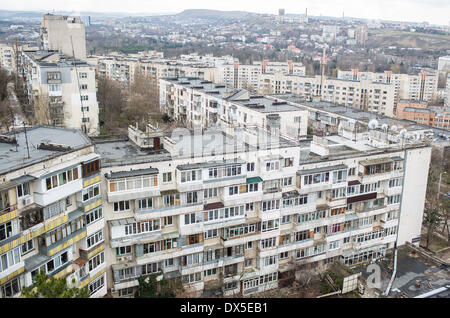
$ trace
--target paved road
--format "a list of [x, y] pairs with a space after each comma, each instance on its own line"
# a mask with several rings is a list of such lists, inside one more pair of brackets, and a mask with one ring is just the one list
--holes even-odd
[[14, 88], [14, 83], [10, 82], [7, 87], [8, 93], [8, 97], [10, 102], [10, 106], [14, 115], [14, 126], [22, 126], [24, 121], [26, 121], [26, 117], [25, 117], [18, 99], [15, 93]]

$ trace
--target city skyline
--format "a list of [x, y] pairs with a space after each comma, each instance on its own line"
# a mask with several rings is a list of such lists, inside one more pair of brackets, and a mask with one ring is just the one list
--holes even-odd
[[[121, 1], [113, 0], [107, 2], [103, 1], [91, 2], [87, 0], [51, 2], [47, 0], [41, 1], [37, 5], [36, 1], [24, 0], [11, 3], [4, 3], [2, 10], [42, 11], [97, 12], [143, 14], [175, 14], [187, 9], [210, 9], [228, 11], [245, 11], [266, 14], [277, 14], [279, 8], [285, 9], [286, 14], [303, 14], [308, 8], [308, 15], [315, 16], [332, 16], [336, 17], [345, 16], [357, 18], [390, 20], [408, 22], [427, 22], [434, 24], [449, 25], [449, 19], [445, 12], [450, 12], [450, 2], [443, 0], [424, 1], [420, 0], [397, 0], [393, 1], [383, 0], [375, 2], [367, 1], [363, 2], [354, 0], [323, 1], [319, 4], [313, 1], [307, 1], [300, 3], [290, 0], [280, 1], [275, 4], [265, 3], [256, 5], [255, 1], [248, 1], [244, 3], [233, 0], [223, 3], [213, 3], [203, 0], [193, 0], [189, 2], [182, 2], [178, 0], [159, 1], [131, 0], [125, 4]], [[385, 10], [388, 5], [391, 10]]]

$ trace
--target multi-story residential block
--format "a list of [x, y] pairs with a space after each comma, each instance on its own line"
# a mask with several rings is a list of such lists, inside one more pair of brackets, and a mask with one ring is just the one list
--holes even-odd
[[[355, 80], [323, 77], [323, 82], [321, 75], [311, 76], [285, 75], [277, 74], [262, 74], [259, 78], [258, 89], [258, 93], [263, 95], [272, 94], [295, 94], [306, 99], [311, 101], [316, 99], [378, 113], [382, 115], [394, 116], [394, 87], [389, 84], [375, 82], [367, 79]], [[322, 90], [322, 83], [324, 86]]]
[[390, 71], [386, 71], [383, 73], [363, 72], [359, 72], [357, 68], [350, 71], [338, 71], [338, 79], [355, 80], [361, 80], [363, 79], [372, 80], [373, 82], [390, 84], [394, 84], [394, 114], [396, 114], [397, 103], [401, 99], [431, 101], [437, 97], [438, 77], [439, 72], [431, 69], [422, 69], [419, 74], [415, 75], [411, 74], [397, 74]]
[[368, 38], [368, 29], [367, 25], [363, 25], [358, 25], [355, 30], [355, 35], [356, 43], [359, 45], [365, 45], [366, 42]]
[[0, 43], [0, 67], [5, 69], [7, 70], [9, 74], [15, 69], [15, 62], [14, 51], [13, 47], [9, 45], [4, 43]]
[[134, 82], [136, 73], [138, 72], [143, 75], [151, 77], [156, 81], [160, 78], [169, 77], [195, 77], [211, 81], [216, 81], [217, 77], [217, 69], [208, 63], [186, 60], [165, 59], [157, 55], [153, 56], [137, 56], [114, 54], [115, 55], [97, 56], [93, 56], [89, 57], [89, 61], [93, 62], [97, 66], [98, 74], [119, 82], [125, 86], [128, 86]]
[[192, 128], [205, 128], [213, 126], [225, 126], [229, 125], [238, 126], [254, 126], [264, 128], [271, 123], [271, 118], [278, 115], [281, 120], [280, 132], [294, 139], [307, 134], [307, 120], [308, 112], [303, 108], [289, 105], [285, 102], [278, 102], [262, 96], [253, 96], [246, 90], [239, 90], [228, 88], [223, 85], [213, 83], [193, 78], [166, 78], [160, 80], [160, 104], [161, 110], [167, 113], [171, 117]]
[[48, 275], [60, 278], [67, 278], [68, 285], [80, 287], [88, 286], [92, 297], [103, 297], [106, 293], [104, 242], [104, 225], [101, 193], [99, 155], [94, 153], [94, 148], [89, 139], [79, 131], [50, 127], [34, 127], [27, 130], [0, 136], [0, 219], [0, 297], [18, 297], [22, 287], [32, 285], [34, 276], [42, 271]]
[[443, 73], [450, 72], [450, 56], [441, 56], [443, 57], [439, 57], [438, 62], [438, 71]]
[[45, 14], [43, 17], [41, 29], [40, 40], [41, 49], [57, 51], [68, 56], [74, 56], [78, 59], [85, 60], [86, 56], [85, 29], [85, 25], [79, 16], [66, 16], [49, 14]]
[[60, 127], [79, 129], [90, 135], [96, 135], [99, 131], [99, 109], [96, 94], [96, 88], [95, 67], [80, 60], [75, 60], [71, 57], [52, 51], [22, 51], [20, 58], [20, 74], [24, 76], [24, 84], [30, 101], [34, 106], [34, 113], [40, 122]]
[[237, 60], [233, 64], [229, 63], [223, 64], [218, 67], [218, 78], [217, 82], [220, 84], [239, 89], [246, 89], [255, 92], [258, 90], [258, 82], [259, 84], [261, 74], [288, 74], [304, 76], [305, 74], [305, 67], [300, 63], [295, 63], [291, 61], [283, 62], [270, 62], [266, 60], [262, 62], [255, 62], [249, 65], [241, 65]]
[[445, 106], [450, 106], [450, 72], [447, 76], [446, 81], [446, 85], [444, 101]]
[[[301, 270], [306, 263], [318, 269], [335, 260], [351, 266], [383, 257], [387, 250], [406, 242], [419, 243], [427, 177], [427, 167], [430, 160], [431, 146], [413, 139], [403, 140], [397, 135], [388, 136], [380, 129], [351, 133], [352, 139], [341, 134], [299, 142], [283, 139], [274, 124], [265, 139], [258, 136], [266, 129], [240, 128], [230, 134], [220, 130], [192, 136], [188, 130], [173, 131], [171, 138], [149, 125], [144, 132], [129, 126], [129, 140], [109, 140], [96, 144], [96, 150], [102, 157], [102, 188], [104, 198], [103, 210], [107, 225], [106, 236], [107, 283], [112, 295], [122, 297], [133, 295], [138, 285], [137, 276], [157, 273], [168, 279], [180, 278], [190, 295], [239, 294], [246, 295], [278, 287], [278, 279], [286, 277], [291, 270]], [[270, 136], [277, 136], [277, 142], [271, 141]]]
[[398, 104], [397, 118], [410, 120], [422, 124], [429, 125], [434, 127], [443, 129], [450, 130], [450, 107], [432, 106], [425, 102], [406, 100], [400, 100]]

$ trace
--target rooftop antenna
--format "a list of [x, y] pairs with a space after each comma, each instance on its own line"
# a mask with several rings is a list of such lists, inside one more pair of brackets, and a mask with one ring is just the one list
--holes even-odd
[[26, 126], [28, 124], [24, 121], [23, 123], [25, 136], [27, 151], [28, 156], [27, 159], [31, 158], [30, 155], [28, 142], [27, 135]]

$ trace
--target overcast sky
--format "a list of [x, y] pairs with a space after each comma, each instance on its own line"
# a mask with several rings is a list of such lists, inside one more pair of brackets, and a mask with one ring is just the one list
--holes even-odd
[[315, 15], [342, 16], [343, 11], [346, 16], [354, 17], [419, 22], [426, 21], [432, 24], [450, 25], [450, 0], [302, 0], [280, 0], [276, 1], [258, 0], [126, 0], [6, 0], [0, 0], [2, 4], [0, 8], [4, 10], [49, 11], [55, 10], [81, 12], [86, 11], [109, 12], [150, 13], [177, 13], [187, 9], [198, 9], [235, 10], [277, 14], [279, 8], [284, 8], [287, 13], [304, 13], [307, 7], [309, 15]]

